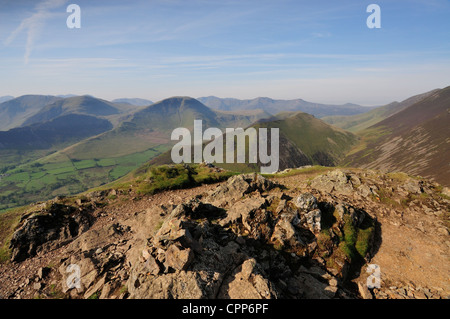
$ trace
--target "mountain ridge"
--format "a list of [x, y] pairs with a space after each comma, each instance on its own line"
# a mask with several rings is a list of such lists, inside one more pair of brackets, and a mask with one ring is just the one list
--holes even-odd
[[450, 156], [450, 151], [448, 139], [450, 135], [450, 118], [449, 114], [450, 106], [450, 86], [434, 92], [425, 98], [395, 114], [381, 121], [361, 132], [363, 144], [359, 145], [347, 155], [343, 162], [345, 165], [388, 170], [397, 170], [416, 175], [423, 175], [436, 180], [446, 186], [450, 185], [450, 169], [445, 162]]
[[277, 100], [266, 97], [258, 97], [253, 99], [241, 100], [233, 98], [220, 98], [213, 96], [203, 97], [197, 98], [204, 104], [214, 109], [225, 110], [234, 110], [239, 109], [243, 110], [260, 108], [269, 113], [274, 115], [282, 111], [302, 111], [313, 115], [317, 117], [321, 117], [333, 115], [346, 115], [363, 113], [374, 107], [364, 107], [356, 104], [348, 103], [340, 105], [315, 103], [306, 101], [302, 99], [284, 100]]

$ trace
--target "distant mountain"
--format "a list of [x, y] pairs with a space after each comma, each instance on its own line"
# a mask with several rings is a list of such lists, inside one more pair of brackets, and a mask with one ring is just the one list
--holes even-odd
[[331, 116], [323, 117], [322, 120], [328, 123], [352, 132], [357, 132], [365, 129], [414, 104], [436, 92], [437, 90], [431, 91], [411, 97], [401, 102], [394, 102], [371, 110], [365, 113], [348, 116]]
[[20, 150], [27, 149], [31, 150], [36, 149], [46, 149], [58, 144], [70, 142], [74, 143], [90, 136], [96, 135], [111, 129], [112, 125], [108, 120], [96, 118], [96, 117], [78, 114], [68, 114], [56, 118], [46, 122], [33, 124], [25, 127], [15, 128], [5, 132], [0, 132], [0, 150], [5, 149], [11, 149]]
[[113, 100], [110, 102], [117, 103], [123, 103], [130, 104], [136, 106], [148, 106], [152, 104], [153, 104], [153, 102], [149, 100], [145, 99], [135, 98], [121, 98]]
[[27, 119], [23, 124], [24, 127], [31, 124], [45, 122], [63, 115], [72, 114], [80, 114], [96, 116], [107, 116], [121, 113], [117, 106], [108, 101], [89, 96], [78, 96], [60, 99], [52, 103], [48, 104], [32, 116]]
[[58, 97], [53, 96], [35, 95], [23, 95], [25, 96], [18, 97], [2, 103], [0, 105], [0, 131], [4, 131], [8, 130], [12, 128], [21, 126], [28, 118], [34, 115], [39, 112], [42, 108], [49, 104], [63, 99]]
[[78, 95], [70, 94], [67, 94], [63, 95], [57, 95], [57, 97], [65, 98], [74, 97]]
[[1, 96], [0, 99], [0, 103], [1, 103], [14, 99], [14, 97], [12, 96]]
[[[245, 127], [262, 118], [266, 118], [268, 114], [260, 110], [253, 110], [242, 112], [230, 112], [216, 111], [209, 108], [194, 98], [186, 97], [173, 97], [155, 103], [136, 112], [130, 115], [116, 128], [97, 137], [89, 139], [64, 151], [67, 154], [72, 158], [79, 158], [119, 156], [140, 152], [159, 145], [168, 145], [172, 143], [170, 139], [172, 130], [176, 128], [181, 127], [192, 129], [196, 118], [203, 120], [204, 128], [211, 127], [223, 128], [230, 127]], [[119, 149], [116, 145], [120, 145]]]
[[[32, 124], [5, 132], [0, 132], [0, 174], [5, 174], [7, 178], [0, 178], [0, 209], [19, 205], [40, 199], [76, 193], [116, 180], [138, 167], [143, 163], [169, 149], [175, 142], [171, 141], [171, 131], [179, 126], [192, 129], [195, 119], [203, 119], [205, 128], [213, 126], [219, 128], [249, 126], [253, 121], [266, 117], [267, 113], [260, 110], [239, 112], [225, 112], [212, 110], [193, 98], [185, 97], [176, 97], [167, 99], [143, 108], [133, 113], [121, 113], [105, 116], [97, 115], [120, 112], [115, 107], [123, 104], [108, 102], [90, 97], [74, 97], [48, 105], [38, 114], [40, 120], [51, 118], [50, 120]], [[99, 108], [92, 109], [82, 102], [88, 100]]]
[[207, 106], [215, 109], [228, 111], [241, 110], [261, 109], [273, 115], [285, 111], [299, 111], [311, 114], [319, 118], [326, 116], [337, 115], [353, 115], [366, 112], [372, 108], [349, 103], [341, 105], [331, 105], [308, 102], [301, 99], [287, 100], [276, 100], [265, 97], [261, 97], [253, 99], [242, 100], [231, 98], [220, 98], [212, 96], [198, 98], [198, 100]]
[[445, 185], [450, 186], [450, 169], [448, 160], [450, 156], [449, 138], [450, 134], [450, 87], [435, 91], [425, 98], [361, 132], [362, 144], [358, 145], [347, 157], [344, 161], [345, 165], [378, 169], [388, 171], [400, 171], [415, 175], [419, 175], [433, 179]]

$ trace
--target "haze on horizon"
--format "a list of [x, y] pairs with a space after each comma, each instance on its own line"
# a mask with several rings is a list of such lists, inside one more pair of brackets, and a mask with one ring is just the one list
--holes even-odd
[[[156, 101], [172, 96], [213, 96], [247, 99], [264, 96], [276, 99], [301, 99], [321, 103], [357, 103], [363, 105], [381, 105], [434, 89], [448, 86], [450, 70], [450, 2], [446, 0], [350, 1], [268, 1], [204, 0], [138, 1], [128, 2], [115, 0], [104, 2], [56, 0], [24, 1], [0, 0], [0, 95], [47, 94], [88, 94], [110, 100], [124, 97], [149, 99]], [[66, 8], [71, 2], [81, 6], [81, 29], [68, 29]], [[381, 29], [368, 29], [366, 6], [376, 2], [381, 8]]]

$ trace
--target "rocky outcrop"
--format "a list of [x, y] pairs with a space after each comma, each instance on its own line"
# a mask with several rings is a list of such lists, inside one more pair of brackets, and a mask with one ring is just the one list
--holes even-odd
[[67, 241], [86, 231], [90, 226], [92, 220], [88, 212], [74, 207], [56, 203], [52, 203], [46, 208], [29, 213], [22, 217], [18, 228], [14, 233], [10, 242], [10, 247], [12, 251], [12, 255], [11, 260], [17, 262], [33, 256], [38, 252], [53, 249], [63, 244]]
[[[326, 215], [329, 220], [336, 209], [332, 204], [321, 203], [310, 193], [302, 194], [293, 199], [282, 194], [268, 195], [263, 192], [275, 186], [261, 176], [249, 178], [241, 175], [231, 178], [228, 182], [206, 196], [204, 200], [216, 204], [204, 203], [201, 198], [196, 198], [175, 208], [146, 246], [142, 247], [142, 254], [133, 264], [127, 285], [130, 298], [328, 298], [348, 296], [352, 294], [337, 283], [344, 281], [346, 268], [352, 261], [340, 248], [339, 244], [348, 228], [345, 224], [350, 222], [352, 231], [357, 232], [360, 222], [353, 223], [354, 218], [345, 218], [351, 209], [346, 205], [340, 219], [332, 225], [341, 236], [336, 235], [325, 244], [319, 245], [317, 235], [321, 230], [321, 215]], [[230, 203], [232, 197], [236, 202]]]
[[[436, 285], [427, 287], [394, 281], [383, 271], [383, 288], [367, 289], [364, 278], [364, 265], [372, 261], [380, 246], [380, 224], [374, 216], [379, 216], [381, 222], [396, 225], [403, 223], [426, 234], [436, 229], [435, 235], [445, 243], [449, 231], [445, 225], [449, 202], [444, 196], [445, 189], [436, 184], [407, 176], [382, 175], [366, 170], [361, 172], [339, 169], [318, 176], [300, 188], [294, 182], [285, 188], [257, 174], [236, 175], [214, 188], [210, 186], [205, 191], [181, 190], [175, 194], [186, 196], [175, 203], [163, 194], [159, 203], [155, 205], [156, 195], [140, 198], [126, 190], [114, 191], [115, 206], [104, 206], [112, 191], [93, 192], [72, 201], [56, 200], [38, 206], [23, 216], [11, 240], [14, 271], [7, 275], [12, 276], [27, 265], [35, 267], [34, 273], [21, 282], [11, 281], [11, 285], [20, 285], [13, 292], [3, 293], [5, 299], [44, 293], [52, 296], [56, 289], [64, 298], [317, 298], [443, 298], [448, 294]], [[2, 272], [0, 267], [0, 286], [10, 281]], [[79, 285], [69, 285], [79, 269]], [[52, 263], [44, 264], [45, 256], [52, 256]], [[348, 284], [350, 279], [355, 282], [354, 288]], [[129, 209], [122, 213], [124, 202]]]

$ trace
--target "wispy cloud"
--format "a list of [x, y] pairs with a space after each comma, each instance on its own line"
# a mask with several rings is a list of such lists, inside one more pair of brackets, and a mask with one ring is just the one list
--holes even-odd
[[46, 20], [50, 17], [50, 10], [61, 6], [67, 2], [67, 0], [46, 0], [37, 4], [35, 8], [35, 12], [29, 17], [24, 19], [21, 23], [9, 36], [5, 41], [5, 45], [9, 45], [17, 36], [19, 34], [23, 31], [27, 32], [27, 38], [25, 48], [24, 60], [25, 64], [28, 64], [29, 60], [33, 47], [41, 32]]

